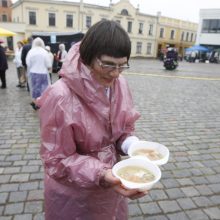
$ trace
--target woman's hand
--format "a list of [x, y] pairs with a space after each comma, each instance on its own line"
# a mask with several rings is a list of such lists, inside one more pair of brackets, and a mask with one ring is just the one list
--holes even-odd
[[113, 176], [111, 169], [109, 169], [104, 172], [103, 177], [104, 180], [108, 186], [113, 188], [116, 192], [122, 195], [131, 199], [136, 199], [140, 198], [144, 196], [149, 192], [147, 191], [141, 192], [136, 189], [128, 189], [124, 188], [119, 179]]

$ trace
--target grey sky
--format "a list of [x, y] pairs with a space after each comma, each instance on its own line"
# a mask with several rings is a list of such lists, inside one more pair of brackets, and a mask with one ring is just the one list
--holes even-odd
[[[204, 1], [198, 0], [130, 0], [130, 3], [136, 8], [139, 3], [139, 8], [141, 12], [152, 15], [156, 15], [159, 10], [164, 16], [195, 22], [199, 22], [199, 10], [201, 9], [205, 9], [216, 8], [220, 9], [220, 0], [208, 0]], [[104, 6], [108, 6], [110, 1], [111, 0], [83, 0], [85, 3], [96, 4]], [[112, 0], [112, 3], [116, 3], [120, 1], [118, 0]], [[69, 0], [68, 1], [78, 2], [81, 0]], [[16, 0], [12, 1], [15, 2]]]

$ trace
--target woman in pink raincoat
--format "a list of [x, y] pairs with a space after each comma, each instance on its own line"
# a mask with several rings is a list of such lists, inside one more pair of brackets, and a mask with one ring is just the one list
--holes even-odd
[[147, 194], [136, 190], [128, 190], [123, 187], [118, 179], [113, 176], [111, 170], [112, 166], [120, 160], [120, 154], [125, 155], [131, 143], [139, 139], [133, 135], [135, 121], [140, 117], [134, 108], [131, 94], [126, 81], [120, 73], [129, 67], [128, 62], [130, 56], [131, 46], [128, 35], [120, 25], [113, 21], [104, 20], [97, 23], [90, 28], [81, 42], [73, 45], [69, 52], [60, 72], [62, 78], [48, 88], [37, 102], [40, 109], [39, 113], [41, 125], [41, 148], [40, 152], [45, 170], [45, 220], [128, 220], [128, 209], [126, 197], [134, 200]]

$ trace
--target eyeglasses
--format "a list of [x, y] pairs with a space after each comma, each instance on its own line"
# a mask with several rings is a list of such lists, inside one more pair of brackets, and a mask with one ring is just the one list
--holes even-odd
[[121, 66], [117, 64], [118, 65], [114, 64], [116, 65], [104, 64], [103, 62], [105, 61], [102, 61], [97, 58], [96, 58], [98, 65], [103, 69], [109, 72], [114, 71], [115, 71], [117, 68], [119, 72], [121, 72], [125, 70], [130, 68], [130, 66], [128, 65], [121, 65]]

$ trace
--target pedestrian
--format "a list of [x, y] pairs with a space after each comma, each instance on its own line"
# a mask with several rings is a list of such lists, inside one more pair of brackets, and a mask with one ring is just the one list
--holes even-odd
[[28, 37], [27, 42], [28, 43], [23, 46], [21, 55], [22, 65], [24, 66], [25, 70], [26, 79], [27, 83], [27, 91], [29, 91], [28, 76], [28, 74], [29, 76], [26, 62], [26, 58], [29, 51], [32, 47], [33, 38], [32, 37]]
[[8, 65], [7, 58], [5, 52], [5, 50], [1, 44], [5, 42], [1, 40], [0, 41], [0, 77], [2, 85], [1, 84], [1, 89], [5, 89], [7, 88], [6, 79], [6, 70], [8, 69]]
[[65, 48], [65, 44], [61, 43], [63, 44], [59, 44], [59, 50], [58, 50], [56, 58], [57, 62], [57, 72], [59, 72], [65, 59], [67, 55], [67, 52]]
[[24, 66], [22, 64], [21, 56], [23, 44], [21, 41], [18, 41], [17, 43], [17, 47], [15, 51], [15, 57], [13, 61], [14, 62], [16, 66], [18, 79], [18, 83], [17, 87], [24, 88], [26, 83], [26, 76]]
[[52, 84], [52, 74], [53, 70], [54, 56], [51, 52], [51, 50], [50, 46], [45, 46], [46, 51], [47, 51], [51, 61], [51, 68], [49, 70], [50, 80]]
[[128, 62], [130, 57], [131, 45], [128, 34], [116, 21], [102, 20], [91, 27], [87, 32], [82, 40], [71, 47], [60, 71], [62, 78], [49, 87], [37, 101], [40, 108], [39, 113], [41, 129], [41, 147], [40, 152], [45, 170], [44, 186], [45, 192], [45, 220], [52, 220], [111, 220], [115, 219], [128, 220], [128, 209], [127, 198], [136, 199], [144, 196], [148, 192], [141, 192], [125, 189], [121, 184], [120, 180], [114, 177], [111, 170], [114, 164], [120, 160], [120, 155], [125, 155], [131, 143], [138, 140], [134, 133], [134, 123], [140, 116], [134, 107], [130, 90], [125, 79], [120, 73], [129, 68]]
[[41, 95], [47, 87], [51, 84], [49, 74], [49, 70], [52, 66], [51, 65], [51, 61], [47, 51], [45, 50], [45, 46], [43, 40], [39, 37], [33, 40], [33, 41], [31, 50], [28, 53], [26, 58], [26, 62], [28, 70], [28, 76], [30, 92], [32, 100], [31, 105], [36, 111], [38, 108], [36, 104], [36, 99], [41, 96]]

